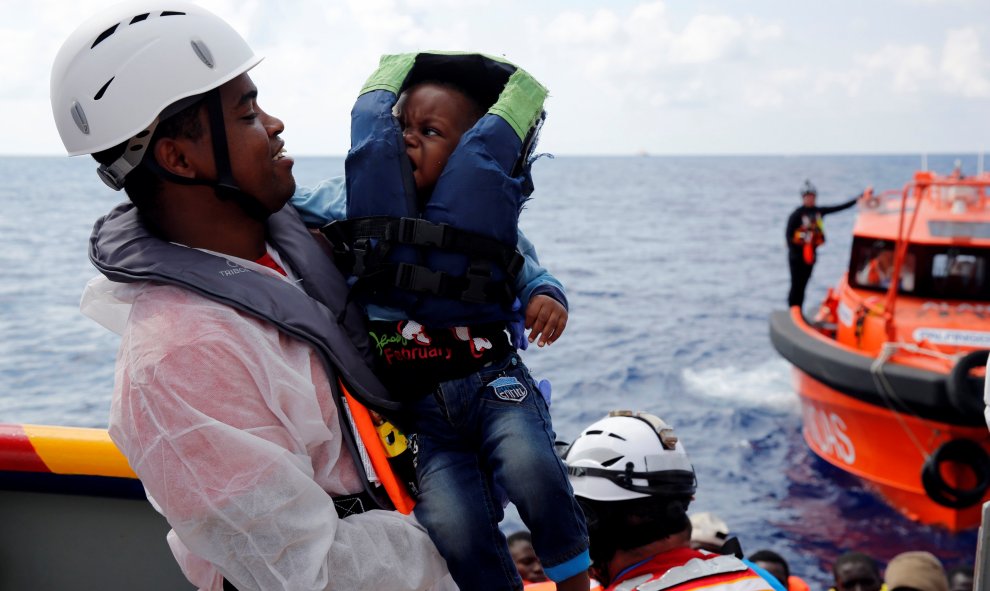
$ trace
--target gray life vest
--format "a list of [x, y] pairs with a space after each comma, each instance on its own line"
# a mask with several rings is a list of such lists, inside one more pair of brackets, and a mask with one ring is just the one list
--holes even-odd
[[[280, 279], [248, 270], [225, 258], [169, 243], [152, 235], [141, 222], [134, 204], [124, 202], [97, 221], [90, 239], [90, 260], [108, 279], [122, 283], [150, 281], [181, 287], [275, 325], [279, 330], [312, 346], [319, 355], [328, 376], [344, 439], [372, 499], [387, 507], [383, 492], [372, 487], [362, 465], [356, 443], [357, 435], [352, 431], [337, 380], [344, 380], [353, 396], [366, 406], [386, 414], [397, 411], [401, 407], [373, 373], [370, 364], [371, 343], [360, 308], [347, 302], [348, 287], [344, 278], [304, 226], [295, 210], [289, 205], [267, 219], [268, 240], [301, 280], [303, 291]], [[345, 307], [354, 308], [342, 315]]]

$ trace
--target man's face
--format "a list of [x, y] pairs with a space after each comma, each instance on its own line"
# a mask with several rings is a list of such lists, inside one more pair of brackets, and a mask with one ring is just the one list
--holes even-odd
[[412, 163], [414, 180], [419, 194], [424, 195], [431, 192], [461, 137], [476, 121], [474, 115], [477, 109], [470, 99], [456, 90], [435, 84], [425, 83], [414, 87], [402, 95], [398, 103], [398, 116], [406, 146], [406, 151]]
[[[285, 129], [282, 121], [268, 114], [260, 108], [257, 100], [258, 90], [247, 74], [242, 74], [220, 87], [220, 93], [230, 161], [234, 180], [241, 190], [256, 199], [273, 212], [282, 208], [295, 191], [295, 181], [292, 173], [293, 159], [284, 156], [284, 142], [278, 135]], [[212, 142], [206, 108], [201, 115], [206, 132], [198, 142], [198, 152], [212, 161]]]
[[815, 206], [816, 200], [816, 195], [812, 193], [806, 193], [802, 196], [803, 202], [804, 207], [811, 207]]
[[512, 558], [521, 577], [524, 581], [531, 582], [540, 582], [548, 580], [542, 566], [530, 542], [523, 540], [518, 540], [509, 548]]
[[879, 591], [881, 587], [882, 582], [869, 566], [861, 562], [847, 562], [839, 566], [836, 573], [836, 587], [837, 591]]

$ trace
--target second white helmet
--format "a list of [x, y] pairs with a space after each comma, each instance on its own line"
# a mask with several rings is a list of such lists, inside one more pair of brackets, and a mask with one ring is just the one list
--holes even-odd
[[628, 411], [611, 411], [607, 417], [587, 427], [566, 451], [564, 456], [575, 496], [597, 501], [619, 501], [656, 496], [692, 496], [696, 489], [695, 472], [682, 445], [674, 433], [673, 429], [658, 417], [649, 413]]

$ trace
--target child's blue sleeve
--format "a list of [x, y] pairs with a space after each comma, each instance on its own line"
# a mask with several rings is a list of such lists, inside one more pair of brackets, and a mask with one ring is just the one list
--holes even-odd
[[531, 297], [535, 295], [547, 295], [554, 298], [568, 309], [568, 302], [562, 284], [544, 268], [540, 266], [534, 245], [530, 242], [520, 230], [518, 234], [518, 242], [517, 247], [524, 258], [524, 264], [516, 278], [515, 285], [517, 294], [524, 310]]
[[291, 205], [297, 209], [304, 223], [308, 226], [322, 226], [332, 221], [346, 219], [346, 188], [344, 176], [341, 176], [325, 180], [312, 187], [298, 187], [290, 200]]

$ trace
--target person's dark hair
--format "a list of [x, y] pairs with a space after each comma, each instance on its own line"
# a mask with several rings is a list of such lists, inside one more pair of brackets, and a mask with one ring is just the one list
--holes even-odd
[[[584, 510], [592, 542], [592, 555], [598, 554], [603, 560], [608, 560], [617, 549], [627, 550], [639, 547], [684, 531], [690, 527], [690, 521], [687, 515], [687, 508], [691, 501], [691, 497], [646, 497], [614, 502], [603, 502], [580, 498], [579, 502]], [[599, 541], [596, 545], [596, 533]]]
[[753, 553], [747, 558], [752, 562], [766, 562], [775, 563], [781, 565], [785, 574], [785, 579], [790, 576], [789, 566], [782, 556], [772, 550], [764, 549]]
[[[157, 197], [162, 185], [162, 179], [146, 164], [153, 156], [154, 147], [158, 140], [164, 138], [183, 138], [195, 140], [203, 136], [204, 128], [200, 119], [200, 111], [204, 103], [199, 100], [161, 121], [156, 128], [155, 132], [140, 164], [126, 175], [124, 189], [129, 198], [145, 216], [153, 213]], [[92, 154], [93, 158], [101, 164], [108, 165], [114, 162], [122, 155], [128, 142], [124, 142], [111, 148]]]
[[532, 538], [530, 532], [522, 530], [509, 535], [507, 538], [507, 546], [511, 547], [515, 543], [520, 541], [524, 541], [532, 543]]
[[847, 563], [860, 563], [865, 565], [877, 576], [878, 580], [882, 580], [878, 563], [873, 557], [863, 553], [855, 551], [851, 551], [845, 553], [838, 557], [832, 567], [833, 578], [837, 580], [837, 573], [840, 566]]

